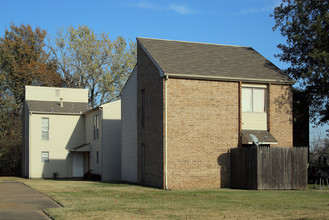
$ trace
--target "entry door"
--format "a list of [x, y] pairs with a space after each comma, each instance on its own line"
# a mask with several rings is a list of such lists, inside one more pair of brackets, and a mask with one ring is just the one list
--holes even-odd
[[83, 177], [83, 153], [81, 152], [74, 152], [73, 155], [73, 177]]

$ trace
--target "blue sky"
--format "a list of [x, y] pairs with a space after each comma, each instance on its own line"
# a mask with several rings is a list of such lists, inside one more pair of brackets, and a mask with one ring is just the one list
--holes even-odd
[[112, 1], [98, 0], [59, 0], [55, 1], [41, 0], [17, 1], [13, 0], [1, 2], [0, 25], [0, 33], [13, 22], [18, 25], [22, 23], [45, 29], [51, 36], [55, 35], [57, 28], [72, 25], [76, 27], [83, 24], [90, 27], [96, 32], [108, 32], [112, 39], [119, 35], [132, 40], [137, 37], [147, 37], [165, 39], [235, 45], [250, 46], [254, 48], [280, 68], [286, 68], [284, 64], [280, 62], [272, 55], [279, 52], [275, 45], [284, 41], [279, 32], [273, 32], [274, 21], [270, 16], [275, 6], [281, 3], [277, 0], [232, 0], [228, 1], [216, 0], [179, 0], [165, 1], [143, 0]]
[[280, 52], [277, 48], [277, 44], [286, 42], [278, 30], [273, 33], [274, 20], [270, 15], [275, 7], [281, 4], [280, 0], [196, 0], [171, 0], [167, 1], [143, 0], [129, 0], [125, 1], [115, 0], [55, 0], [33, 0], [25, 1], [5, 0], [1, 2], [0, 25], [0, 35], [3, 35], [5, 28], [9, 28], [10, 24], [28, 24], [34, 27], [39, 27], [46, 30], [49, 36], [54, 36], [58, 28], [70, 26], [87, 25], [97, 33], [104, 32], [108, 33], [112, 39], [120, 35], [128, 39], [135, 40], [136, 37], [145, 37], [165, 39], [246, 46], [251, 46], [281, 69], [287, 68], [288, 64], [279, 61], [274, 55]]

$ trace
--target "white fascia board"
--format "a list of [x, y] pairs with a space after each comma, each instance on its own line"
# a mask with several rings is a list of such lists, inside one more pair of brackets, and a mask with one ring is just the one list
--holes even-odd
[[241, 81], [244, 83], [267, 83], [291, 85], [292, 83], [284, 81], [280, 81], [268, 79], [250, 78], [231, 77], [217, 76], [196, 75], [182, 74], [170, 73], [166, 73], [165, 76], [168, 76], [172, 78], [178, 78], [191, 79], [210, 80], [218, 80], [230, 82], [237, 82]]
[[53, 115], [83, 115], [83, 114], [82, 112], [78, 113], [66, 113], [62, 112], [64, 113], [58, 112], [50, 112], [34, 111], [29, 111], [30, 116], [31, 115], [34, 114], [38, 114]]

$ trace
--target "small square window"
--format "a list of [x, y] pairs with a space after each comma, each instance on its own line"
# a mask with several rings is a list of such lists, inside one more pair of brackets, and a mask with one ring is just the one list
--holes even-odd
[[42, 151], [41, 154], [41, 161], [43, 162], [47, 162], [48, 164], [49, 160], [49, 152], [47, 151]]

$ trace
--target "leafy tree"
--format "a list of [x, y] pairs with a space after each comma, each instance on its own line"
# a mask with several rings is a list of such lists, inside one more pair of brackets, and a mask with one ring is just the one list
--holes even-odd
[[77, 29], [71, 26], [66, 29], [61, 28], [58, 32], [54, 42], [50, 43], [50, 48], [54, 60], [56, 60], [58, 68], [63, 78], [65, 87], [85, 88], [89, 89], [89, 104], [94, 107], [113, 100], [117, 99], [122, 88], [134, 66], [136, 61], [136, 47], [134, 42], [126, 42], [123, 37], [118, 37], [113, 41], [110, 40], [108, 34], [104, 33], [97, 35], [88, 26], [79, 26]]
[[24, 25], [16, 26], [13, 24], [10, 26], [11, 30], [6, 29], [3, 37], [0, 37], [0, 75], [5, 81], [1, 86], [1, 92], [6, 93], [14, 98], [15, 101], [21, 109], [24, 99], [24, 95], [25, 85], [35, 85], [56, 86], [62, 83], [59, 73], [57, 75], [55, 63], [49, 59], [49, 54], [44, 51], [44, 40], [47, 32], [36, 27], [34, 31], [30, 25]]
[[21, 158], [22, 135], [21, 130], [22, 124], [21, 118], [14, 101], [11, 96], [4, 99], [2, 99], [5, 94], [1, 94], [0, 105], [0, 175], [20, 175]]
[[46, 32], [37, 27], [34, 31], [29, 25], [24, 25], [16, 26], [12, 24], [9, 31], [6, 29], [3, 37], [0, 37], [0, 174], [5, 175], [18, 175], [21, 162], [22, 138], [22, 108], [24, 100], [25, 89], [25, 85], [35, 85], [56, 86], [62, 84], [61, 76], [57, 73], [55, 63], [49, 59], [49, 55], [44, 49], [45, 45], [44, 40], [46, 36]]
[[281, 61], [290, 62], [291, 66], [286, 70], [287, 74], [299, 82], [300, 86], [309, 100], [310, 104], [311, 115], [315, 123], [322, 124], [329, 121], [329, 32], [329, 0], [283, 0], [280, 6], [275, 8], [273, 17], [276, 23], [273, 29], [275, 30], [279, 29], [282, 35], [287, 38], [286, 44], [279, 44], [278, 48], [283, 52], [277, 56]]
[[322, 132], [318, 132], [313, 134], [313, 139], [311, 140], [310, 153], [310, 163], [317, 165], [318, 164], [318, 160], [320, 156], [326, 156], [328, 159], [329, 161], [329, 139], [324, 136]]

